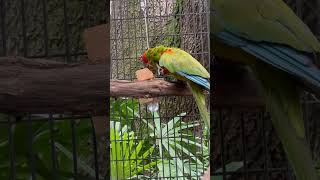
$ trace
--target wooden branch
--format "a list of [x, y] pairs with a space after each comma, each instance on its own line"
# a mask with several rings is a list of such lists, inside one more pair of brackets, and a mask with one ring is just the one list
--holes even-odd
[[51, 112], [55, 113], [72, 112], [82, 113], [95, 112], [98, 114], [104, 114], [106, 107], [105, 108], [106, 92], [107, 89], [106, 84], [107, 80], [106, 76], [107, 70], [105, 64], [77, 64], [71, 65], [43, 59], [28, 59], [20, 57], [0, 57], [0, 112], [15, 113], [23, 113], [27, 112], [34, 113], [47, 113]]
[[112, 80], [110, 85], [107, 81], [107, 69], [105, 64], [72, 64], [72, 65], [44, 59], [30, 59], [19, 57], [0, 57], [0, 112], [15, 113], [54, 113], [73, 112], [78, 114], [91, 112], [95, 112], [96, 115], [104, 115], [106, 108], [107, 90], [111, 87], [111, 96], [143, 97], [160, 96], [170, 96], [174, 95], [179, 96], [190, 95], [190, 93], [184, 85], [164, 81], [159, 79], [155, 80], [136, 82], [116, 80]]
[[115, 97], [144, 97], [149, 98], [147, 97], [168, 96], [187, 96], [192, 95], [189, 89], [184, 84], [168, 82], [162, 79], [153, 79], [155, 80], [137, 81], [117, 80], [113, 80], [111, 81], [110, 92], [110, 96]]
[[[20, 57], [0, 57], [0, 112], [9, 113], [58, 113], [71, 112], [79, 114], [84, 113], [93, 112], [97, 115], [104, 115], [106, 110], [107, 91], [110, 87], [110, 95], [113, 97], [145, 97], [168, 96], [187, 96], [191, 95], [190, 91], [184, 84], [172, 83], [159, 79], [135, 82], [123, 80], [111, 80], [110, 85], [107, 80], [109, 73], [105, 64], [75, 64], [71, 65], [43, 59], [28, 59]], [[219, 68], [214, 68], [213, 78], [215, 79], [215, 92], [211, 101], [213, 107], [223, 106], [246, 105], [263, 105], [262, 96], [257, 93], [258, 89], [250, 74], [242, 68], [236, 70], [229, 67], [225, 68], [216, 66]]]

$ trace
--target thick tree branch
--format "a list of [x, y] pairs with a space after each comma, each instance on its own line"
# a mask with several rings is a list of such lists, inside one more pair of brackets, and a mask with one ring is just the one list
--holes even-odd
[[110, 96], [115, 97], [146, 97], [167, 96], [186, 96], [191, 95], [191, 93], [189, 89], [184, 84], [168, 82], [162, 79], [153, 79], [155, 80], [137, 81], [117, 80], [113, 80], [111, 81], [110, 92]]
[[100, 114], [104, 114], [105, 109], [106, 89], [107, 91], [106, 82], [107, 82], [106, 77], [107, 70], [105, 64], [88, 65], [90, 64], [77, 64], [71, 65], [43, 59], [28, 59], [20, 57], [0, 57], [0, 112], [17, 113], [27, 112], [34, 113], [44, 113], [55, 112], [59, 113], [68, 112], [81, 112], [86, 113], [90, 111]]
[[[107, 68], [105, 64], [75, 64], [71, 65], [43, 59], [29, 59], [18, 57], [2, 57], [0, 60], [0, 112], [17, 113], [22, 113], [26, 112], [35, 113], [54, 113], [73, 112], [78, 114], [90, 112], [94, 112], [98, 115], [103, 115], [106, 110], [107, 91], [110, 87], [110, 95], [113, 97], [145, 97], [168, 96], [187, 96], [191, 95], [190, 91], [184, 84], [172, 83], [159, 79], [141, 81], [111, 80], [111, 84], [107, 83]], [[215, 93], [213, 94], [212, 107], [242, 105], [255, 105], [263, 104], [260, 96], [257, 92], [257, 86], [247, 72], [242, 69], [236, 70], [229, 67], [220, 67], [215, 69], [213, 76], [215, 80]]]
[[73, 64], [73, 65], [42, 59], [28, 59], [20, 57], [0, 57], [0, 112], [17, 113], [29, 112], [32, 113], [59, 113], [68, 112], [81, 113], [94, 112], [99, 115], [104, 113], [106, 108], [107, 91], [111, 85], [111, 96], [145, 97], [179, 95], [177, 96], [190, 95], [190, 93], [184, 85], [174, 83], [170, 83], [163, 80], [153, 80], [140, 82], [136, 82], [116, 80], [112, 80], [110, 85], [107, 81], [107, 68], [105, 64]]

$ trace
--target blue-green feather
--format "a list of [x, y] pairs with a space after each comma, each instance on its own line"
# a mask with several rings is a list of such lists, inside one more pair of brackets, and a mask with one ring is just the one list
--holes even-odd
[[226, 31], [224, 31], [217, 34], [217, 37], [221, 39], [225, 43], [235, 47], [239, 47], [248, 53], [254, 56], [275, 67], [293, 75], [297, 78], [308, 84], [310, 84], [320, 90], [320, 71], [312, 62], [312, 61], [306, 53], [287, 46], [282, 45], [273, 43], [251, 41], [233, 34]]
[[195, 75], [191, 75], [183, 72], [177, 72], [178, 75], [179, 73], [179, 75], [184, 77], [197, 84], [207, 89], [208, 90], [210, 90], [210, 83], [208, 79], [200, 76]]

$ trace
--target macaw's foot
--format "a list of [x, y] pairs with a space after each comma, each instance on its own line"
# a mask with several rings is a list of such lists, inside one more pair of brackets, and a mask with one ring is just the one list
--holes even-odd
[[176, 79], [176, 83], [180, 84], [184, 84], [183, 85], [187, 83], [185, 81], [177, 80]]
[[185, 85], [187, 83], [185, 81], [179, 80], [173, 77], [169, 77], [168, 79], [164, 79], [169, 82], [174, 83], [181, 85]]
[[164, 80], [168, 81], [169, 82], [177, 82], [177, 79], [172, 76], [164, 76]]
[[185, 86], [186, 84], [186, 82], [185, 81], [175, 79], [175, 80], [170, 82], [175, 83], [179, 85]]

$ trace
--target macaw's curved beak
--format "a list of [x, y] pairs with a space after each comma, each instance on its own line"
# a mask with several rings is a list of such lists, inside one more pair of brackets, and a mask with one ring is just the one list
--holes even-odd
[[150, 65], [146, 64], [144, 64], [144, 68], [147, 68], [151, 70], [151, 69]]
[[150, 70], [155, 73], [157, 70], [158, 69], [154, 67], [151, 63], [147, 63], [146, 65], [145, 63], [145, 67], [149, 69]]

